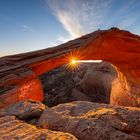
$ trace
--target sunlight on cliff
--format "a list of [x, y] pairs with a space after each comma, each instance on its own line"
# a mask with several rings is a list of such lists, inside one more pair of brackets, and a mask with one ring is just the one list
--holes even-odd
[[67, 62], [66, 67], [67, 69], [71, 69], [72, 71], [75, 70], [73, 71], [78, 70], [79, 70], [81, 62], [82, 63], [100, 63], [103, 61], [101, 60], [83, 60], [84, 57], [81, 55], [79, 50], [77, 50], [72, 52], [71, 52], [67, 55], [65, 57], [65, 61]]
[[80, 63], [101, 63], [103, 61], [101, 60], [78, 60], [72, 59], [70, 62], [70, 67], [78, 69], [80, 65]]

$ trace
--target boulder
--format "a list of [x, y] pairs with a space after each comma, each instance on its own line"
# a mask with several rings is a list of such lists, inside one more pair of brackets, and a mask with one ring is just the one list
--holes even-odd
[[43, 111], [44, 110], [47, 108], [45, 105], [38, 101], [28, 100], [23, 100], [25, 101], [21, 101], [11, 105], [5, 108], [0, 109], [0, 116], [14, 115], [18, 118], [24, 120], [28, 120], [33, 118], [37, 118], [41, 116], [41, 114]]
[[101, 103], [110, 103], [110, 96], [111, 92], [112, 82], [117, 76], [117, 73], [113, 66], [110, 63], [104, 62], [94, 65], [91, 65], [91, 66], [86, 72], [83, 78], [79, 83], [80, 86], [85, 95], [87, 95], [90, 99], [91, 101]]
[[57, 140], [78, 140], [72, 135], [67, 133], [51, 131], [47, 129], [40, 129], [35, 126], [28, 124], [17, 119], [16, 118], [15, 116], [3, 116], [5, 117], [0, 117], [0, 140]]
[[125, 107], [113, 106], [105, 104], [94, 103], [86, 101], [76, 101], [70, 103], [60, 104], [54, 107], [45, 109], [38, 122], [38, 126], [43, 128], [47, 128], [51, 130], [67, 132], [72, 134], [78, 138], [80, 140], [133, 140], [139, 140], [140, 138], [140, 108], [129, 107]]

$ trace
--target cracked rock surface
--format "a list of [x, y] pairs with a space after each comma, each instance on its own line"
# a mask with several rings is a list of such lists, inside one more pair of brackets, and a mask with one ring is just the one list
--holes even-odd
[[43, 110], [47, 108], [44, 104], [38, 101], [28, 100], [23, 100], [25, 101], [21, 101], [11, 105], [5, 108], [0, 109], [0, 116], [13, 115], [14, 115], [18, 118], [22, 120], [26, 120], [34, 118], [36, 118], [40, 117], [40, 116], [43, 111]]
[[5, 117], [0, 117], [0, 140], [78, 140], [75, 137], [70, 134], [61, 132], [51, 131], [47, 129], [40, 129], [35, 126], [28, 124], [17, 119], [16, 118], [15, 116], [3, 116]]
[[38, 126], [52, 130], [66, 132], [70, 133], [77, 137], [80, 140], [133, 140], [139, 140], [140, 138], [140, 108], [126, 107], [112, 106], [104, 104], [94, 103], [93, 103], [86, 101], [76, 101], [70, 103], [60, 104], [54, 107], [45, 109], [38, 122]]

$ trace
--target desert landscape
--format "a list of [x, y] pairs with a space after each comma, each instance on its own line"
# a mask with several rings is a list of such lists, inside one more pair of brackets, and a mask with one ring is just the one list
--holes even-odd
[[[56, 47], [38, 51], [8, 56], [0, 58], [1, 93], [0, 98], [1, 107], [0, 112], [1, 120], [0, 131], [0, 139], [60, 139], [99, 140], [106, 140], [110, 139], [123, 140], [133, 139], [140, 140], [140, 102], [139, 93], [140, 89], [139, 70], [139, 63], [140, 59], [139, 55], [140, 37], [129, 32], [115, 28], [112, 28], [108, 30], [99, 30], [63, 44]], [[69, 63], [65, 58], [71, 54], [76, 54], [80, 52], [81, 59], [98, 60], [96, 59], [105, 60], [100, 63], [84, 63], [77, 69], [73, 71], [66, 68], [66, 64]]]
[[140, 23], [140, 7], [140, 0], [59, 0], [0, 0], [0, 140], [140, 140]]

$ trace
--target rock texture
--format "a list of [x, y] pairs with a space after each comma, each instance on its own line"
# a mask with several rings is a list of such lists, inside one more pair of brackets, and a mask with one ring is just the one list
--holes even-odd
[[117, 74], [115, 70], [109, 63], [103, 62], [97, 65], [93, 65], [91, 69], [90, 67], [85, 74], [83, 78], [79, 83], [80, 86], [83, 92], [89, 97], [92, 102], [105, 103], [109, 103], [110, 101], [110, 96], [112, 84], [112, 82], [116, 77], [117, 79]]
[[23, 100], [25, 101], [21, 101], [14, 104], [5, 108], [0, 109], [0, 117], [2, 116], [13, 115], [20, 119], [25, 120], [27, 120], [35, 118], [39, 118], [41, 115], [44, 109], [45, 111], [46, 107], [46, 106], [40, 102], [31, 100]]
[[[70, 52], [73, 53], [77, 51], [80, 52], [80, 59], [101, 59], [108, 62], [112, 63], [118, 71], [119, 77], [116, 81], [112, 88], [111, 99], [111, 104], [121, 105], [128, 106], [135, 106], [139, 107], [140, 105], [140, 44], [140, 37], [131, 33], [127, 31], [121, 30], [113, 28], [109, 30], [102, 30], [104, 31], [99, 30], [63, 44], [56, 47], [33, 52], [26, 53], [10, 56], [0, 58], [0, 107], [5, 106], [24, 99], [31, 99], [43, 101], [43, 93], [40, 81], [37, 76], [45, 72], [68, 62], [70, 60], [66, 60], [66, 55], [69, 55]], [[116, 87], [118, 88], [116, 91]]]
[[58, 104], [63, 103], [80, 100], [87, 101], [89, 101], [101, 103], [109, 103], [110, 101], [110, 97], [112, 81], [117, 77], [117, 73], [112, 65], [106, 62], [101, 62], [103, 63], [85, 64], [80, 64], [79, 69], [74, 71], [68, 70], [67, 70], [65, 65], [62, 66], [45, 73], [40, 76], [40, 77], [45, 95], [44, 102], [48, 107], [54, 106]]
[[5, 117], [0, 117], [0, 140], [78, 140], [75, 137], [70, 134], [66, 133], [60, 132], [51, 131], [47, 129], [38, 129], [34, 126], [23, 122], [15, 118], [15, 116], [3, 116]]
[[60, 104], [54, 107], [50, 108], [48, 108], [44, 111], [39, 120], [38, 125], [43, 128], [47, 128], [51, 130], [57, 130], [70, 133], [74, 135], [80, 140], [133, 140], [139, 140], [140, 138], [140, 110], [139, 108], [127, 107], [122, 107], [112, 106], [104, 104], [93, 103], [85, 101], [77, 101], [73, 102], [64, 104]]

